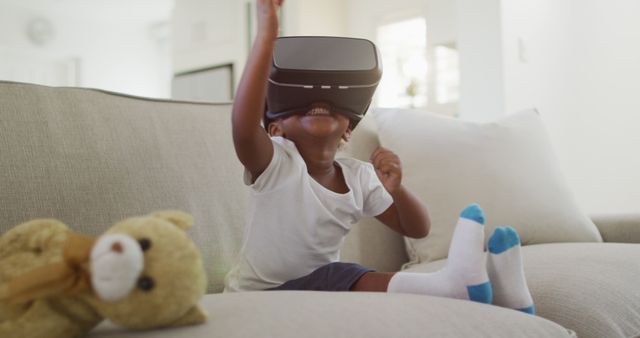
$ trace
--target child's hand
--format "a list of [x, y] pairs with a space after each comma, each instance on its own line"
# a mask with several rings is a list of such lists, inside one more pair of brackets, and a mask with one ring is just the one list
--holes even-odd
[[394, 192], [399, 189], [401, 185], [402, 173], [401, 163], [399, 157], [391, 151], [382, 147], [378, 147], [372, 154], [370, 158], [379, 179], [388, 192], [393, 195]]
[[258, 36], [259, 35], [265, 36], [269, 38], [276, 38], [278, 35], [279, 25], [278, 20], [277, 11], [282, 4], [284, 0], [258, 0], [257, 3]]

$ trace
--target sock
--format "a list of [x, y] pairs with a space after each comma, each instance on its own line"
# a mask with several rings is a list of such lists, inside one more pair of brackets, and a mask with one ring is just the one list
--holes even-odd
[[453, 235], [446, 266], [437, 272], [429, 273], [398, 272], [391, 279], [387, 288], [388, 292], [424, 294], [428, 295], [471, 300], [484, 303], [491, 303], [492, 297], [492, 290], [486, 270], [486, 258], [483, 250], [484, 238], [484, 217], [482, 209], [477, 204], [472, 204], [462, 211]]
[[493, 304], [518, 310], [531, 314], [535, 314], [535, 307], [525, 279], [520, 248], [520, 239], [515, 229], [508, 227], [497, 227], [490, 237], [488, 243], [489, 255], [487, 261], [488, 274], [492, 284], [494, 292], [494, 299]]

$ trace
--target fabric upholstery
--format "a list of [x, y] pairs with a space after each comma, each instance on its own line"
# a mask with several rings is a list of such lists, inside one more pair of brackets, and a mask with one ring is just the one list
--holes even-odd
[[608, 214], [610, 215], [603, 214], [599, 215], [595, 215], [591, 217], [598, 228], [602, 236], [604, 241], [609, 242], [634, 243], [640, 243], [640, 214], [626, 214], [618, 215]]
[[[398, 271], [407, 260], [403, 238], [400, 234], [393, 231], [374, 218], [364, 218], [354, 226], [345, 240], [341, 255], [341, 260], [347, 262], [355, 262], [379, 271]], [[369, 113], [361, 121], [353, 132], [350, 140], [343, 148], [338, 156], [348, 156], [368, 162], [371, 154], [379, 145], [374, 117]]]
[[201, 326], [138, 333], [134, 332], [123, 332], [109, 323], [102, 324], [91, 334], [91, 338], [135, 338], [152, 337], [156, 338], [209, 337], [305, 337], [309, 338], [342, 337], [444, 337], [513, 338], [576, 337], [573, 333], [548, 320], [508, 309], [466, 301], [434, 297], [401, 294], [329, 292], [266, 291], [241, 293], [208, 295], [202, 303], [210, 315], [209, 321]]
[[0, 83], [0, 208], [0, 232], [33, 218], [57, 218], [77, 231], [96, 235], [123, 218], [146, 214], [159, 209], [180, 209], [193, 215], [195, 223], [189, 233], [201, 250], [209, 278], [209, 292], [222, 291], [224, 277], [240, 247], [247, 192], [243, 189], [241, 165], [235, 158], [230, 129], [230, 104], [204, 104], [144, 99], [87, 89], [49, 87], [25, 84]]
[[478, 203], [484, 209], [487, 221], [486, 233], [490, 234], [496, 226], [512, 226], [517, 230], [524, 245], [557, 242], [600, 242], [601, 238], [597, 228], [579, 207], [560, 170], [542, 120], [536, 111], [528, 111], [514, 114], [492, 123], [473, 123], [413, 110], [380, 109], [373, 112], [379, 129], [379, 137], [382, 145], [396, 152], [403, 162], [403, 183], [427, 204], [432, 223], [430, 233], [425, 239], [407, 239], [408, 254], [413, 263], [432, 261], [446, 257], [454, 226], [461, 210], [471, 203]]
[[[576, 332], [580, 338], [624, 338], [640, 336], [640, 290], [637, 285], [640, 278], [640, 245], [615, 243], [555, 243], [526, 246], [522, 248], [523, 260], [526, 279], [532, 295], [538, 316], [548, 319]], [[406, 271], [416, 272], [435, 272], [443, 266], [446, 260], [414, 265]]]

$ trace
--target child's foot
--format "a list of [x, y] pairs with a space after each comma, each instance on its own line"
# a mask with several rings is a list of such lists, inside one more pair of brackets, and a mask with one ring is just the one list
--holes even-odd
[[462, 211], [454, 232], [449, 251], [447, 265], [439, 271], [432, 273], [420, 273], [400, 272], [395, 274], [390, 281], [387, 290], [391, 292], [412, 293], [471, 300], [484, 303], [491, 303], [492, 297], [492, 289], [486, 270], [486, 261], [483, 249], [484, 237], [484, 217], [482, 209], [477, 204], [472, 204]]
[[494, 299], [493, 304], [501, 306], [511, 308], [531, 314], [535, 314], [535, 308], [525, 279], [520, 249], [520, 240], [516, 231], [510, 227], [497, 227], [489, 238], [488, 247], [490, 253], [488, 257], [487, 268], [494, 292]]

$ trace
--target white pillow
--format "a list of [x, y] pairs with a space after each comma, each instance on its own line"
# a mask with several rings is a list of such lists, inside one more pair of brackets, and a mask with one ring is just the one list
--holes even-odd
[[426, 262], [446, 258], [455, 223], [462, 209], [471, 203], [478, 203], [485, 212], [487, 237], [496, 226], [512, 226], [519, 232], [523, 245], [556, 242], [602, 242], [601, 236], [595, 225], [580, 209], [561, 172], [543, 122], [535, 109], [508, 116], [492, 123], [480, 123], [468, 122], [415, 110], [378, 109], [373, 112], [378, 126], [381, 145], [394, 151], [401, 158], [403, 169], [403, 184], [422, 199], [426, 203], [431, 220], [430, 234], [424, 239], [406, 239], [407, 251], [412, 263]]

